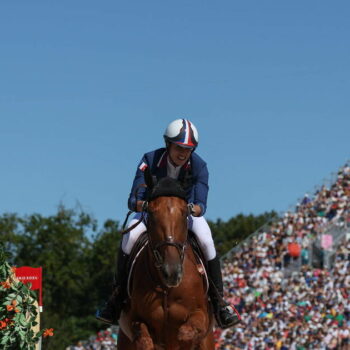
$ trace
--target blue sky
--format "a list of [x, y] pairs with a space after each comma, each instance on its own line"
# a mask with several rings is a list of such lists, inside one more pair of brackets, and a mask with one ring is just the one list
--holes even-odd
[[207, 217], [213, 220], [220, 218], [226, 220], [239, 213], [256, 214], [271, 210], [284, 211], [307, 191], [312, 191], [350, 158], [350, 98], [350, 44], [350, 4], [346, 1], [222, 1], [218, 2], [200, 1], [76, 1], [55, 2], [39, 1], [1, 2], [0, 9], [0, 147], [1, 160], [0, 212], [54, 214], [59, 203], [72, 207], [79, 206], [91, 213], [102, 223], [107, 218], [122, 221], [127, 210], [126, 204], [136, 167], [143, 153], [162, 146], [162, 133], [169, 122], [180, 117], [187, 117], [197, 126], [200, 136], [198, 152], [208, 163], [210, 174], [210, 188]]

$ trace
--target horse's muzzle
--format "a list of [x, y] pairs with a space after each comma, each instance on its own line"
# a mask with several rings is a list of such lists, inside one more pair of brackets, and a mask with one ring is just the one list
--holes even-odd
[[177, 287], [181, 282], [183, 275], [183, 269], [182, 264], [178, 263], [177, 264], [165, 263], [162, 267], [161, 271], [163, 279], [165, 284], [168, 288]]

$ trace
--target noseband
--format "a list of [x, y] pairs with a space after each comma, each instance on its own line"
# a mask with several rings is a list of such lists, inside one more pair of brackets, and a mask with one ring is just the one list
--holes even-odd
[[158, 243], [154, 245], [154, 244], [149, 233], [149, 230], [147, 230], [148, 239], [150, 244], [151, 250], [153, 254], [155, 261], [155, 265], [157, 269], [161, 269], [164, 265], [164, 260], [159, 250], [163, 247], [172, 246], [176, 248], [180, 257], [181, 264], [182, 264], [184, 259], [185, 251], [187, 244], [186, 242], [182, 243], [183, 242], [173, 242], [173, 238], [172, 236], [166, 237], [168, 238], [164, 241], [158, 242]]

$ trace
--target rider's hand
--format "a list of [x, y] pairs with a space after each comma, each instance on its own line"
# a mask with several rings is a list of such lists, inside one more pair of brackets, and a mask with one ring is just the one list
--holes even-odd
[[201, 207], [199, 205], [191, 203], [191, 204], [188, 205], [190, 206], [192, 213], [191, 211], [191, 215], [196, 217], [200, 216], [201, 212]]
[[195, 204], [194, 207], [195, 214], [194, 212], [193, 216], [197, 217], [201, 215], [201, 208], [200, 206]]

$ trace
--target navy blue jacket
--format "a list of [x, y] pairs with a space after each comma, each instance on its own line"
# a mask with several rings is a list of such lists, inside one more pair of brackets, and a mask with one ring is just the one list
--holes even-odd
[[[187, 189], [187, 199], [189, 203], [193, 203], [199, 205], [201, 208], [201, 216], [205, 213], [207, 205], [207, 199], [209, 187], [208, 184], [208, 177], [209, 175], [206, 162], [194, 152], [191, 155], [189, 161], [180, 169], [179, 179], [183, 179], [186, 175], [190, 174], [191, 182]], [[156, 176], [157, 179], [167, 176], [167, 153], [166, 148], [162, 148], [146, 153], [141, 160], [138, 166], [129, 197], [128, 204], [129, 209], [135, 211], [137, 200], [146, 200], [147, 189], [138, 186], [141, 184], [145, 184], [144, 171], [148, 166], [150, 168], [152, 175]], [[138, 187], [137, 199], [135, 197], [135, 192]]]

